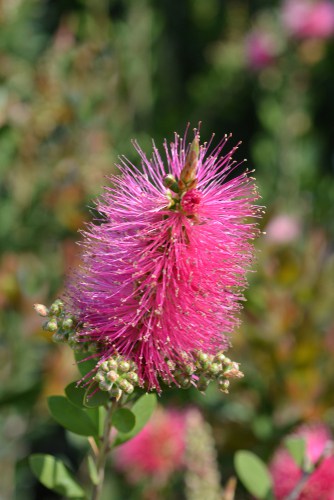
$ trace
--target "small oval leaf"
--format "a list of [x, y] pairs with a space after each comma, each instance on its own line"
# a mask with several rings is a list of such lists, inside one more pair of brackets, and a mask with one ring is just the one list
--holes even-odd
[[112, 425], [119, 431], [123, 433], [127, 433], [131, 431], [134, 427], [136, 423], [136, 419], [134, 413], [128, 409], [126, 408], [121, 408], [117, 410], [116, 410], [112, 417]]
[[85, 493], [81, 486], [76, 482], [68, 468], [63, 463], [61, 460], [57, 459], [51, 455], [43, 454], [34, 454], [29, 457], [29, 464], [33, 473], [44, 486], [60, 494], [69, 498], [85, 498]]
[[87, 415], [86, 411], [75, 406], [62, 396], [52, 396], [48, 398], [48, 404], [49, 410], [54, 419], [61, 425], [72, 432], [85, 436], [94, 436], [98, 434], [98, 429], [94, 424], [91, 418]]
[[242, 450], [235, 453], [234, 463], [237, 474], [242, 483], [249, 492], [257, 498], [262, 499], [268, 499], [273, 498], [272, 493], [272, 482], [270, 474], [264, 462], [258, 457], [250, 451]]
[[157, 403], [157, 399], [155, 394], [151, 393], [152, 394], [145, 394], [138, 399], [134, 404], [131, 410], [134, 415], [136, 420], [135, 424], [133, 428], [130, 432], [124, 433], [120, 432], [115, 441], [115, 445], [121, 444], [131, 439], [140, 432], [149, 420], [155, 408]]
[[78, 386], [77, 383], [79, 382], [75, 381], [71, 383], [65, 388], [65, 393], [68, 400], [74, 405], [80, 408], [84, 408], [84, 397], [86, 392], [86, 388]]

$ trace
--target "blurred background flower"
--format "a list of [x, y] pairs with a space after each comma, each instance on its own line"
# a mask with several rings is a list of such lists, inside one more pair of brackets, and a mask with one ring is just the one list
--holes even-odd
[[155, 413], [148, 424], [135, 438], [120, 446], [114, 451], [114, 457], [116, 468], [124, 473], [127, 479], [132, 483], [143, 482], [150, 483], [150, 487], [161, 488], [167, 484], [173, 474], [182, 469], [185, 464], [185, 445], [186, 417], [187, 413], [171, 409], [163, 410], [161, 406]]
[[[244, 140], [236, 159], [249, 158], [250, 168], [255, 167], [263, 202], [268, 207], [262, 229], [268, 234], [259, 240], [257, 272], [249, 275], [250, 285], [239, 334], [234, 335], [233, 358], [239, 360], [245, 377], [226, 398], [211, 387], [204, 398], [191, 390], [170, 392], [160, 400], [173, 406], [198, 405], [211, 426], [216, 445], [219, 471], [223, 485], [233, 473], [232, 456], [238, 448], [249, 448], [268, 460], [282, 437], [302, 422], [322, 421], [333, 426], [334, 280], [334, 147], [334, 69], [333, 1], [316, 1], [202, 0], [176, 1], [77, 0], [70, 2], [31, 0], [1, 0], [0, 5], [0, 339], [0, 406], [1, 490], [4, 498], [56, 498], [35, 483], [24, 458], [31, 452], [47, 452], [69, 457], [70, 465], [81, 474], [82, 444], [49, 420], [44, 395], [62, 392], [64, 384], [78, 377], [65, 347], [52, 344], [31, 307], [33, 303], [49, 303], [61, 292], [66, 274], [77, 265], [77, 231], [92, 217], [90, 200], [99, 195], [104, 175], [115, 172], [113, 163], [121, 153], [138, 163], [129, 139], [136, 137], [146, 152], [151, 150], [150, 137], [159, 144], [176, 130], [182, 130], [189, 120], [194, 128], [202, 119], [201, 140], [208, 140], [212, 129], [220, 136], [230, 132]], [[140, 499], [141, 490], [133, 490], [121, 474], [109, 473], [107, 479], [106, 497]], [[184, 491], [175, 478], [163, 498], [181, 499]], [[239, 484], [236, 497], [241, 500], [250, 498]], [[255, 66], [249, 55], [255, 53]]]
[[[311, 426], [303, 426], [297, 429], [293, 435], [304, 438], [306, 445], [306, 456], [310, 462], [315, 468], [303, 486], [296, 500], [312, 500], [318, 498], [324, 500], [332, 500], [334, 497], [334, 462], [333, 449], [330, 456], [326, 456], [326, 447], [331, 444], [331, 434], [329, 428], [321, 424], [314, 424]], [[275, 453], [271, 463], [271, 471], [273, 479], [275, 495], [277, 500], [281, 500], [287, 497], [294, 489], [300, 481], [303, 475], [301, 468], [297, 466], [293, 458], [284, 447], [280, 447]]]

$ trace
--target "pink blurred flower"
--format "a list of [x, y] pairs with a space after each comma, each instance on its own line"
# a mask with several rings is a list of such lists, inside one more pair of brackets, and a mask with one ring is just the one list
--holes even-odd
[[251, 69], [258, 70], [264, 68], [273, 63], [279, 52], [277, 42], [274, 36], [270, 33], [260, 29], [256, 29], [249, 33], [245, 40], [245, 50], [247, 62]]
[[307, 0], [286, 0], [283, 5], [282, 14], [283, 23], [288, 32], [293, 36], [297, 38], [308, 38], [312, 37], [319, 38], [328, 38], [334, 34], [334, 5], [332, 1], [328, 0], [321, 0], [317, 1]]
[[[282, 447], [275, 453], [270, 467], [274, 485], [275, 498], [281, 500], [291, 493], [303, 476], [301, 469], [295, 463], [293, 459], [286, 449]], [[297, 500], [314, 500], [318, 499], [325, 500], [334, 500], [334, 455], [322, 460], [320, 464], [310, 476], [304, 486]], [[321, 424], [310, 426], [303, 426], [298, 429], [295, 435], [304, 437], [306, 442], [306, 453], [309, 460], [314, 465], [321, 456], [324, 451], [325, 447], [331, 440], [331, 435], [327, 427]]]
[[286, 244], [296, 240], [299, 237], [301, 230], [300, 224], [297, 218], [291, 215], [284, 214], [280, 214], [272, 218], [269, 222], [266, 228], [266, 238], [271, 242], [279, 244]]
[[246, 285], [245, 273], [252, 260], [253, 248], [249, 241], [257, 235], [256, 223], [247, 219], [260, 213], [254, 203], [257, 195], [253, 179], [245, 173], [227, 180], [235, 165], [231, 157], [237, 146], [223, 156], [222, 152], [228, 139], [227, 135], [212, 152], [206, 143], [199, 148], [198, 132], [191, 147], [175, 133], [174, 143], [164, 145], [165, 160], [153, 145], [153, 158], [149, 161], [136, 142], [135, 147], [141, 158], [141, 169], [121, 157], [121, 176], [111, 176], [113, 187], [106, 187], [97, 207], [103, 218], [103, 223], [90, 224], [84, 235], [84, 247], [83, 264], [69, 288], [72, 310], [84, 326], [82, 339], [100, 343], [102, 362], [117, 353], [137, 362], [140, 380], [149, 389], [160, 389], [158, 377], [169, 383], [174, 381], [169, 362], [184, 362], [184, 352], [195, 360], [195, 351], [204, 350], [210, 355], [227, 348], [229, 341], [226, 335], [232, 332], [238, 322], [236, 315], [240, 307], [241, 291]]
[[129, 481], [135, 483], [147, 479], [149, 479], [159, 486], [163, 486], [168, 480], [173, 473], [180, 469], [184, 465], [186, 412], [181, 412], [174, 410], [164, 410], [160, 408], [154, 414], [150, 421], [139, 434], [129, 441], [115, 449], [114, 456], [116, 467], [120, 470], [124, 472]]

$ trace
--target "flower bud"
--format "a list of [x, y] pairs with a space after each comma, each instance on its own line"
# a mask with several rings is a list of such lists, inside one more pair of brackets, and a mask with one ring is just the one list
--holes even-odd
[[63, 321], [62, 325], [64, 329], [71, 329], [73, 325], [73, 320], [72, 318], [68, 318]]
[[212, 375], [214, 376], [219, 374], [219, 373], [222, 369], [222, 365], [217, 363], [211, 363], [208, 368], [208, 372]]
[[193, 364], [189, 363], [184, 366], [184, 370], [187, 375], [191, 375], [195, 372], [195, 368]]
[[106, 372], [110, 371], [109, 368], [109, 362], [105, 361], [104, 362], [100, 364], [99, 368], [104, 371]]
[[115, 387], [111, 389], [110, 392], [111, 397], [115, 398], [118, 402], [122, 395], [122, 390], [118, 388]]
[[127, 380], [128, 380], [133, 383], [136, 384], [138, 383], [139, 378], [137, 374], [138, 373], [133, 372], [129, 372], [126, 376]]
[[96, 382], [100, 382], [105, 381], [105, 374], [100, 371], [99, 371], [95, 374], [94, 379]]
[[201, 351], [199, 351], [197, 357], [199, 363], [201, 368], [202, 368], [205, 370], [209, 367], [210, 361], [209, 355]]
[[177, 182], [175, 178], [172, 174], [168, 174], [164, 177], [163, 181], [163, 185], [167, 188], [176, 193], [180, 192], [179, 191], [178, 183]]
[[45, 305], [41, 304], [34, 304], [34, 308], [37, 313], [38, 314], [43, 317], [47, 317], [49, 312], [47, 307]]
[[223, 364], [224, 363], [226, 358], [223, 352], [221, 351], [216, 354], [214, 358], [214, 362], [221, 363]]
[[114, 371], [112, 370], [108, 372], [106, 377], [109, 381], [113, 383], [116, 382], [119, 377], [119, 375]]
[[56, 332], [58, 328], [58, 325], [56, 320], [55, 319], [51, 319], [51, 320], [47, 322], [44, 326], [44, 329], [50, 332]]
[[175, 363], [173, 361], [169, 360], [167, 361], [167, 365], [170, 371], [174, 371], [176, 367]]
[[224, 379], [220, 379], [218, 382], [218, 387], [220, 391], [227, 394], [228, 393], [228, 389], [230, 384], [229, 380]]
[[209, 384], [209, 380], [206, 377], [202, 376], [201, 376], [198, 381], [197, 384], [197, 389], [201, 392], [205, 392]]
[[57, 299], [50, 307], [50, 313], [53, 314], [58, 315], [61, 311], [64, 305], [62, 301], [59, 299]]
[[118, 369], [123, 373], [127, 373], [130, 369], [130, 363], [126, 361], [121, 361], [119, 364]]
[[105, 381], [101, 381], [100, 383], [99, 381], [99, 388], [103, 391], [108, 391], [112, 388], [112, 384], [109, 382]]
[[133, 385], [128, 382], [127, 380], [123, 379], [118, 384], [121, 389], [127, 394], [131, 394], [134, 390], [134, 389]]
[[227, 378], [241, 378], [245, 375], [239, 369], [239, 364], [235, 362], [231, 362], [230, 366], [228, 367], [224, 373], [224, 376]]
[[118, 364], [116, 360], [112, 358], [110, 358], [107, 362], [108, 369], [111, 370], [117, 371], [118, 369]]
[[181, 388], [186, 389], [188, 389], [191, 385], [191, 378], [189, 377], [184, 376], [178, 380], [179, 384], [180, 384]]

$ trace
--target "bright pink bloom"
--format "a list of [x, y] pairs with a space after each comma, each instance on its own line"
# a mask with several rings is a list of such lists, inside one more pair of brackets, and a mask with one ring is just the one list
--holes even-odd
[[245, 273], [252, 260], [253, 248], [249, 241], [258, 234], [255, 223], [246, 219], [258, 215], [259, 209], [253, 204], [257, 197], [253, 179], [245, 173], [227, 180], [235, 165], [231, 157], [236, 148], [222, 156], [222, 151], [228, 139], [227, 135], [211, 153], [207, 144], [201, 146], [198, 155], [176, 134], [173, 143], [164, 145], [166, 159], [162, 159], [154, 144], [152, 160], [148, 160], [136, 142], [135, 147], [141, 158], [141, 167], [132, 165], [123, 157], [119, 169], [123, 175], [111, 177], [112, 187], [106, 187], [97, 208], [104, 219], [99, 223], [90, 225], [84, 235], [84, 247], [83, 264], [70, 288], [72, 310], [83, 324], [82, 339], [98, 342], [102, 350], [101, 361], [117, 353], [135, 361], [138, 365], [140, 379], [150, 389], [159, 388], [158, 376], [168, 383], [174, 380], [167, 361], [181, 361], [185, 351], [190, 357], [195, 350], [203, 350], [210, 355], [228, 347], [229, 341], [226, 335], [232, 332], [238, 322], [236, 315], [240, 307], [239, 302], [242, 297], [240, 290], [246, 286]]
[[186, 412], [181, 413], [175, 410], [168, 410], [158, 409], [149, 422], [139, 434], [124, 444], [115, 449], [114, 455], [116, 467], [125, 473], [129, 481], [136, 482], [146, 479], [150, 479], [161, 486], [165, 484], [173, 473], [180, 469], [184, 464], [185, 440], [186, 416]]
[[256, 29], [249, 33], [245, 40], [245, 45], [246, 59], [249, 66], [255, 70], [259, 70], [268, 66], [273, 63], [278, 54], [279, 50], [277, 42], [271, 33], [258, 29]]
[[[284, 499], [288, 494], [292, 492], [302, 477], [302, 472], [286, 449], [282, 447], [275, 453], [270, 467], [273, 479], [275, 496], [278, 500]], [[313, 500], [317, 499], [326, 500], [334, 500], [334, 457], [331, 456], [324, 459], [310, 476], [300, 494], [297, 500]], [[326, 426], [320, 424], [311, 426], [302, 426], [295, 434], [295, 435], [304, 437], [306, 442], [306, 451], [308, 459], [314, 464], [318, 461], [331, 438], [330, 432]]]
[[282, 18], [284, 26], [291, 35], [297, 38], [309, 38], [313, 37], [318, 38], [326, 38], [331, 37], [334, 33], [334, 3], [329, 0], [321, 0], [317, 1], [307, 0], [286, 0], [282, 10]]
[[290, 243], [296, 240], [300, 234], [301, 230], [300, 224], [297, 218], [291, 215], [284, 214], [280, 214], [272, 218], [269, 222], [266, 228], [266, 238], [271, 242], [279, 244], [285, 244]]

